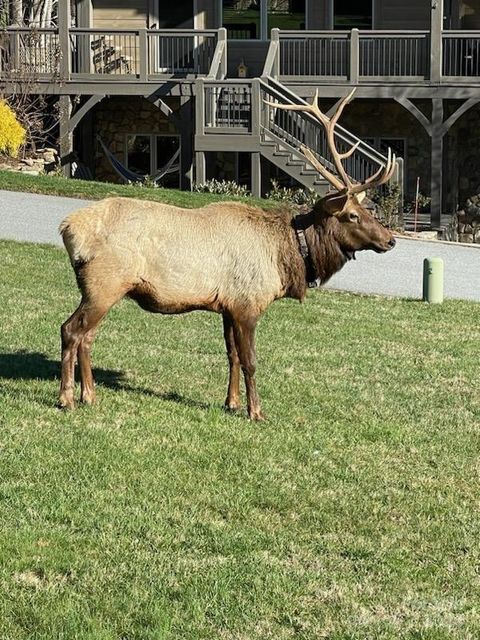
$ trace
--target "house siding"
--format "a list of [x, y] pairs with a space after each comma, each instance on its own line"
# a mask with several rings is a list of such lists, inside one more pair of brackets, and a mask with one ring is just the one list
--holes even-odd
[[93, 4], [93, 27], [104, 29], [115, 28], [136, 29], [143, 28], [148, 24], [149, 4], [148, 0], [95, 0]]
[[431, 9], [430, 2], [414, 0], [383, 0], [383, 2], [377, 2], [375, 9], [375, 29], [384, 29], [421, 30], [430, 29], [430, 23]]

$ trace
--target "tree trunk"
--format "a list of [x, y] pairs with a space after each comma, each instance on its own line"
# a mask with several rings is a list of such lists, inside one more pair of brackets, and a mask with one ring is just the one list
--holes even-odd
[[12, 24], [18, 26], [23, 25], [23, 0], [11, 0], [11, 10]]

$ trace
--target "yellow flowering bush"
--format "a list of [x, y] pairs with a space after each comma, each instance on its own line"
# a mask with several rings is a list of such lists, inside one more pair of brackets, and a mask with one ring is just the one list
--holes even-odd
[[26, 135], [26, 131], [18, 121], [13, 111], [5, 101], [0, 100], [0, 153], [4, 153], [16, 157], [20, 147], [25, 141]]

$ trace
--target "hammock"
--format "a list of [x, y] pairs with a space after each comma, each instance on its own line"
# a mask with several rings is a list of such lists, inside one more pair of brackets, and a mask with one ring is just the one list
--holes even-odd
[[126, 183], [143, 183], [149, 177], [154, 183], [158, 183], [162, 178], [168, 174], [173, 173], [179, 170], [180, 166], [177, 161], [180, 154], [180, 148], [177, 150], [167, 163], [152, 176], [139, 174], [130, 170], [122, 164], [108, 148], [99, 136], [96, 137], [101, 146], [105, 155], [116, 172]]

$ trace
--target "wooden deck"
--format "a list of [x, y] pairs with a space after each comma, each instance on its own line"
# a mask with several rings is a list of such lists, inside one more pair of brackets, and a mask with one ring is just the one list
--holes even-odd
[[[9, 27], [3, 31], [0, 43], [0, 81], [5, 84], [23, 82], [42, 86], [44, 92], [68, 93], [80, 87], [80, 94], [89, 83], [93, 87], [109, 87], [133, 85], [157, 84], [171, 80], [192, 82], [198, 76], [225, 77], [227, 66], [226, 29], [194, 30], [158, 29], [100, 29], [60, 28], [36, 29]], [[269, 75], [289, 85], [351, 85], [359, 87], [359, 97], [369, 87], [375, 92], [384, 89], [394, 91], [402, 87], [423, 89], [426, 97], [441, 89], [453, 89], [452, 97], [466, 97], [465, 89], [480, 89], [480, 31], [443, 31], [437, 44], [430, 31], [283, 31], [273, 29], [262, 75]], [[241, 43], [236, 41], [237, 50]]]

